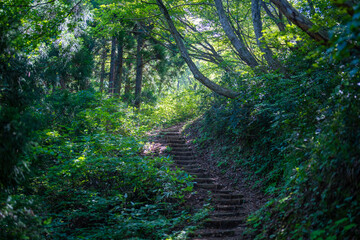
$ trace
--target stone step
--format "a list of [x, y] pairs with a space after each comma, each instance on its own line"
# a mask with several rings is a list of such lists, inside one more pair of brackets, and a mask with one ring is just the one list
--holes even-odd
[[185, 156], [173, 155], [173, 159], [176, 160], [195, 160], [195, 157], [193, 156]]
[[178, 168], [185, 171], [191, 175], [202, 174], [204, 173], [204, 170], [198, 167], [194, 168], [187, 168], [184, 166], [175, 166]]
[[231, 190], [223, 189], [216, 189], [218, 190], [214, 190], [213, 193], [216, 194], [230, 194], [233, 192]]
[[186, 146], [186, 143], [184, 139], [176, 139], [178, 140], [172, 139], [170, 139], [167, 141], [170, 146], [174, 146], [174, 144], [180, 144], [184, 146]]
[[191, 239], [196, 240], [216, 240], [225, 239], [227, 240], [244, 239], [241, 234], [242, 230], [242, 225], [245, 226], [246, 215], [243, 210], [244, 210], [243, 203], [245, 201], [242, 194], [235, 193], [230, 190], [223, 189], [223, 186], [215, 183], [215, 179], [210, 177], [206, 171], [200, 167], [198, 159], [194, 156], [194, 152], [191, 146], [187, 145], [186, 140], [182, 135], [178, 128], [171, 128], [162, 131], [163, 140], [166, 140], [166, 145], [171, 147], [171, 154], [174, 161], [174, 167], [181, 169], [194, 176], [194, 185], [199, 191], [202, 189], [212, 192], [211, 196], [215, 210], [210, 214], [210, 218], [205, 221], [204, 225], [204, 229], [197, 230], [195, 233], [191, 234]]
[[190, 168], [186, 170], [188, 173], [192, 174], [195, 173], [193, 174], [198, 173], [204, 173], [204, 170], [202, 168], [198, 167], [196, 168]]
[[183, 148], [171, 148], [171, 152], [176, 152], [174, 153], [181, 152], [179, 153], [186, 152], [193, 152], [191, 148], [185, 148], [187, 147]]
[[164, 134], [170, 132], [171, 133], [175, 132], [179, 133], [180, 132], [178, 128], [171, 128], [167, 129], [164, 129], [160, 132]]
[[193, 152], [191, 151], [180, 151], [182, 152], [178, 151], [171, 151], [171, 153], [172, 155], [177, 157], [188, 156], [193, 156]]
[[193, 152], [192, 148], [191, 148], [187, 146], [183, 146], [179, 147], [172, 147], [171, 150], [174, 151], [185, 152], [189, 151]]
[[247, 239], [251, 240], [254, 238], [244, 238], [243, 234], [241, 234], [240, 232], [238, 233], [233, 236], [229, 237], [229, 236], [225, 238], [223, 237], [200, 237], [192, 238], [192, 240], [225, 240], [223, 239], [228, 240], [247, 240]]
[[244, 203], [244, 199], [214, 199], [214, 201], [216, 204], [227, 205], [240, 205]]
[[181, 161], [179, 162], [185, 161], [183, 162], [190, 161], [197, 161], [195, 162], [199, 163], [196, 159], [196, 158], [188, 156], [184, 156], [180, 157], [172, 157], [172, 158], [174, 161], [175, 162]]
[[219, 193], [215, 193], [214, 195], [213, 193], [213, 198], [216, 199], [240, 199], [244, 197], [242, 194], [237, 194], [229, 193], [231, 194]]
[[185, 143], [185, 144], [180, 145], [182, 146], [175, 146], [174, 149], [192, 149], [190, 145], [189, 147], [189, 145]]
[[175, 135], [165, 135], [165, 138], [167, 141], [172, 140], [181, 140], [185, 141], [185, 138], [181, 137], [183, 136]]
[[214, 217], [237, 217], [242, 216], [240, 217], [244, 217], [247, 215], [243, 212], [241, 211], [215, 211], [209, 214], [211, 215], [209, 216]]
[[186, 147], [187, 146], [185, 142], [179, 143], [171, 143], [167, 142], [167, 143], [171, 148], [178, 147]]
[[193, 151], [190, 149], [179, 150], [175, 149], [172, 148], [171, 150], [171, 154], [175, 155], [178, 154], [184, 154], [182, 153], [190, 154], [188, 153], [193, 154]]
[[213, 183], [214, 181], [214, 179], [212, 178], [204, 178], [198, 177], [194, 179], [195, 182], [200, 183]]
[[205, 189], [210, 190], [221, 189], [222, 187], [221, 185], [209, 183], [196, 183], [194, 186], [196, 187]]
[[186, 145], [186, 143], [184, 139], [167, 139], [167, 143], [171, 144], [170, 145], [175, 143], [182, 144]]
[[190, 159], [174, 159], [175, 164], [176, 163], [180, 163], [184, 162], [185, 163], [189, 162], [200, 163], [194, 158]]
[[189, 173], [191, 173], [190, 171], [193, 169], [197, 169], [199, 168], [198, 164], [184, 165], [175, 164], [175, 167], [176, 165], [179, 169], [180, 168]]
[[188, 172], [187, 170], [191, 170], [193, 168], [198, 168], [199, 166], [196, 162], [195, 163], [187, 164], [183, 164], [175, 163], [175, 167], [176, 166], [183, 169], [184, 170]]
[[175, 131], [170, 131], [162, 132], [162, 135], [172, 135], [181, 136], [179, 132], [180, 131], [173, 130]]
[[228, 229], [224, 230], [214, 229], [201, 229], [196, 231], [191, 235], [198, 237], [231, 237], [236, 235], [237, 231], [237, 229]]
[[178, 160], [174, 162], [176, 163], [174, 164], [179, 165], [194, 165], [194, 164], [198, 165], [198, 162], [194, 160]]
[[197, 178], [209, 178], [210, 176], [206, 173], [203, 171], [195, 174], [192, 174]]
[[245, 219], [244, 218], [236, 217], [232, 217], [228, 218], [211, 218], [205, 221], [205, 227], [212, 228], [216, 228], [229, 229], [237, 227], [239, 224], [244, 223], [245, 223]]
[[239, 211], [244, 209], [243, 205], [215, 205], [215, 210], [220, 211]]

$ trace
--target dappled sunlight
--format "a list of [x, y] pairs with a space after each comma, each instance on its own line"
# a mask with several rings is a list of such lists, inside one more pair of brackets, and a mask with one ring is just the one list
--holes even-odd
[[149, 155], [153, 154], [157, 155], [161, 155], [165, 153], [169, 152], [169, 147], [166, 145], [161, 143], [149, 142], [148, 142], [144, 145], [143, 150], [144, 148], [143, 152], [145, 155]]

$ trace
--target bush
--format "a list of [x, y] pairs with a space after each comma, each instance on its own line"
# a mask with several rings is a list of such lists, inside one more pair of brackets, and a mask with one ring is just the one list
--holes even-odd
[[[193, 189], [189, 184], [190, 176], [180, 171], [173, 171], [169, 168], [170, 160], [166, 158], [154, 157], [143, 157], [138, 154], [142, 147], [133, 137], [124, 137], [120, 135], [96, 134], [86, 135], [71, 140], [53, 132], [46, 132], [44, 143], [36, 147], [36, 154], [43, 158], [52, 159], [56, 162], [44, 171], [41, 176], [34, 179], [33, 186], [37, 191], [37, 195], [43, 196], [46, 204], [47, 217], [51, 217], [51, 222], [47, 227], [51, 239], [76, 239], [80, 237], [99, 239], [112, 239], [117, 236], [132, 237], [132, 236], [158, 238], [166, 233], [178, 223], [172, 219], [180, 216], [181, 212], [177, 210], [177, 204], [184, 200], [184, 192]], [[58, 145], [60, 137], [62, 144]]]
[[160, 101], [158, 105], [147, 105], [140, 111], [128, 106], [119, 99], [102, 99], [92, 91], [83, 91], [76, 93], [58, 91], [48, 96], [40, 103], [32, 108], [34, 115], [42, 124], [42, 129], [32, 133], [32, 140], [29, 151], [20, 158], [30, 169], [27, 179], [14, 191], [3, 195], [0, 207], [0, 227], [6, 230], [1, 237], [7, 239], [74, 239], [85, 238], [89, 239], [144, 238], [159, 239], [173, 235], [180, 229], [197, 220], [199, 216], [193, 217], [188, 209], [183, 209], [185, 194], [192, 190], [191, 177], [183, 171], [170, 169], [171, 160], [167, 157], [143, 156], [142, 151], [147, 132], [154, 128], [180, 121], [197, 113], [193, 99], [170, 97]]

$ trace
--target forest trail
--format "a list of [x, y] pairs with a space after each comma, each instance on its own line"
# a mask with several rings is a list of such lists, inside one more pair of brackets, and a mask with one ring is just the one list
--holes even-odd
[[200, 198], [203, 202], [207, 199], [211, 199], [210, 204], [214, 207], [214, 211], [210, 213], [209, 217], [201, 228], [191, 235], [191, 239], [195, 240], [206, 239], [210, 240], [211, 239], [249, 239], [243, 234], [245, 226], [247, 213], [246, 212], [243, 205], [246, 200], [244, 199], [244, 195], [233, 189], [230, 189], [214, 179], [206, 169], [202, 167], [201, 161], [204, 160], [196, 157], [190, 145], [186, 143], [185, 139], [180, 132], [180, 127], [177, 126], [163, 130], [162, 134], [166, 143], [171, 148], [171, 152], [176, 167], [180, 168], [194, 176], [194, 191], [199, 192]]

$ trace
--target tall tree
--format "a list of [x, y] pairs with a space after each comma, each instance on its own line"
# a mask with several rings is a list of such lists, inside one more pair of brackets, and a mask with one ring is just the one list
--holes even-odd
[[263, 42], [262, 26], [261, 15], [261, 4], [262, 0], [252, 0], [251, 3], [251, 8], [253, 24], [255, 34], [257, 43], [261, 51], [264, 53], [264, 57], [271, 68], [275, 70], [281, 68], [281, 66], [279, 62], [275, 59], [274, 58], [272, 52], [265, 42]]
[[214, 0], [217, 11], [218, 16], [223, 29], [225, 32], [230, 41], [236, 50], [239, 56], [247, 65], [251, 67], [255, 67], [259, 65], [259, 64], [255, 58], [250, 52], [247, 48], [241, 36], [237, 35], [236, 35], [234, 31], [224, 10], [222, 0]]
[[263, 0], [261, 3], [262, 8], [264, 9], [266, 13], [273, 21], [277, 26], [278, 27], [280, 31], [285, 31], [285, 25], [282, 20], [282, 15], [280, 12], [279, 17], [274, 16], [274, 15], [270, 9], [269, 9], [267, 5]]
[[141, 51], [143, 46], [144, 40], [144, 34], [142, 33], [142, 29], [143, 28], [139, 27], [137, 35], [137, 41], [136, 60], [136, 70], [135, 89], [135, 107], [140, 109], [141, 97], [143, 68], [143, 58], [142, 53]]
[[223, 87], [211, 81], [206, 77], [202, 74], [198, 68], [192, 60], [184, 44], [182, 39], [173, 22], [171, 18], [167, 9], [161, 0], [156, 0], [157, 5], [164, 16], [167, 23], [172, 36], [175, 40], [176, 44], [179, 49], [181, 55], [189, 67], [194, 76], [194, 78], [213, 91], [220, 95], [230, 98], [236, 98], [240, 94], [234, 91]]
[[128, 99], [131, 93], [131, 80], [129, 74], [131, 68], [131, 64], [129, 63], [130, 64], [125, 64], [126, 67], [124, 69], [124, 80], [125, 84], [124, 89], [124, 98], [127, 99]]
[[320, 30], [316, 31], [311, 29], [315, 26], [313, 22], [303, 15], [292, 6], [288, 1], [284, 0], [271, 0], [271, 2], [275, 4], [280, 11], [293, 23], [301, 29], [306, 33], [312, 38], [317, 41], [323, 44], [328, 44], [329, 40], [328, 32], [324, 30]]
[[114, 86], [115, 90], [114, 93], [118, 95], [120, 94], [121, 86], [122, 82], [123, 64], [123, 53], [124, 47], [123, 38], [120, 36], [118, 39], [118, 44], [117, 49], [118, 53], [117, 57], [116, 66], [117, 66], [115, 79]]
[[111, 56], [110, 67], [109, 80], [108, 93], [113, 94], [114, 92], [114, 85], [116, 73], [116, 53], [117, 41], [116, 36], [114, 36], [112, 37], [111, 46]]
[[102, 93], [104, 85], [105, 73], [105, 65], [107, 56], [106, 41], [104, 38], [103, 43], [103, 47], [101, 55], [101, 63], [100, 80], [100, 92]]

